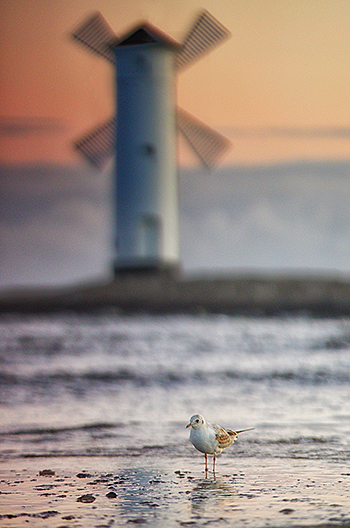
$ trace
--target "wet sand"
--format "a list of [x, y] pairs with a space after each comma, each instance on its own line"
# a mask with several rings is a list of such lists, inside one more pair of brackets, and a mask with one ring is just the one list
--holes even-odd
[[151, 452], [141, 456], [106, 457], [92, 456], [81, 458], [59, 457], [47, 457], [10, 459], [0, 463], [0, 526], [5, 528], [28, 526], [69, 528], [80, 527], [101, 527], [146, 525], [154, 527], [228, 527], [329, 526], [350, 526], [350, 464], [300, 459], [293, 460], [220, 457], [215, 478], [211, 472], [205, 477], [202, 456], [194, 452], [192, 456], [185, 457], [163, 458]]

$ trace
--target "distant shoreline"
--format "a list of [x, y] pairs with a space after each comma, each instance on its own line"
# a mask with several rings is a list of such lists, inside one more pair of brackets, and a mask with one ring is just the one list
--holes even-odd
[[276, 315], [286, 313], [309, 313], [316, 316], [343, 316], [350, 315], [350, 281], [342, 278], [325, 278], [277, 276], [279, 277], [228, 276], [208, 278], [190, 278], [163, 272], [131, 272], [118, 275], [113, 281], [80, 285], [62, 288], [31, 288], [4, 293], [0, 297], [0, 312], [28, 313], [53, 312], [68, 310], [87, 312], [98, 310], [112, 309], [119, 313], [149, 313], [153, 314], [184, 313], [200, 314], [211, 313], [219, 313], [237, 315]]

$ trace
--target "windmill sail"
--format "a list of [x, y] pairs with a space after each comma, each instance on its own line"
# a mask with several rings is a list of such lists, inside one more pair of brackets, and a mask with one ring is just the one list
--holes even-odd
[[178, 107], [177, 114], [177, 121], [178, 127], [181, 132], [197, 155], [207, 168], [211, 168], [216, 165], [224, 153], [230, 146], [230, 142], [228, 139], [200, 121], [196, 119], [191, 115]]
[[116, 124], [116, 119], [114, 118], [99, 126], [79, 140], [75, 142], [75, 148], [84, 155], [85, 158], [93, 165], [100, 168], [106, 162], [108, 158], [114, 154], [115, 148]]
[[[210, 169], [215, 166], [224, 153], [230, 147], [230, 142], [228, 139], [183, 110], [179, 108], [177, 110], [177, 126], [191, 147], [205, 166]], [[105, 123], [95, 128], [85, 136], [75, 142], [75, 148], [93, 165], [100, 168], [115, 152], [116, 130], [116, 119], [114, 117]]]
[[181, 69], [187, 66], [224, 40], [230, 36], [230, 32], [205, 9], [198, 17], [185, 39], [181, 48], [176, 57], [176, 68]]
[[[199, 15], [187, 35], [181, 48], [177, 53], [175, 58], [177, 70], [187, 66], [231, 35], [228, 30], [205, 9]], [[221, 156], [230, 145], [228, 139], [193, 117], [182, 109], [177, 109], [177, 124], [178, 128], [205, 166], [209, 168], [215, 166]], [[92, 51], [116, 64], [115, 57], [111, 47], [116, 45], [118, 40], [115, 34], [100, 13], [95, 13], [76, 30], [72, 33], [72, 37]], [[116, 118], [112, 118], [107, 122], [95, 128], [81, 139], [75, 142], [75, 146], [94, 166], [101, 167], [108, 158], [114, 154], [116, 139]]]
[[114, 64], [115, 64], [115, 57], [111, 45], [117, 41], [117, 37], [100, 13], [95, 13], [76, 30], [72, 33], [72, 37], [79, 42], [88, 47], [92, 51], [105, 58]]

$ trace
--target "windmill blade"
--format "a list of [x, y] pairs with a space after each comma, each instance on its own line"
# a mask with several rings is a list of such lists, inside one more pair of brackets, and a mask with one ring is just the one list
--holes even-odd
[[201, 12], [185, 39], [181, 48], [176, 57], [176, 68], [181, 69], [192, 63], [194, 61], [224, 40], [230, 36], [230, 32], [206, 10]]
[[117, 38], [115, 34], [101, 14], [98, 12], [94, 14], [72, 33], [72, 37], [79, 42], [87, 47], [94, 52], [101, 56], [102, 56], [114, 64], [115, 60], [114, 54], [112, 50], [111, 45], [117, 42]]
[[101, 125], [79, 140], [75, 142], [75, 148], [93, 165], [99, 168], [102, 167], [109, 157], [113, 155], [115, 149], [116, 133], [116, 119], [114, 118]]
[[220, 158], [229, 147], [231, 142], [228, 139], [183, 110], [179, 108], [177, 110], [177, 124], [179, 129], [188, 142], [205, 166], [209, 169], [215, 166], [218, 162]]

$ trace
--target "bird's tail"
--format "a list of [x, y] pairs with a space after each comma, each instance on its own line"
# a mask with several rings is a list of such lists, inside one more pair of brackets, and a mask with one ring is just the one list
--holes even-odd
[[241, 430], [234, 432], [237, 434], [248, 431], [254, 430], [256, 428], [250, 428]]

